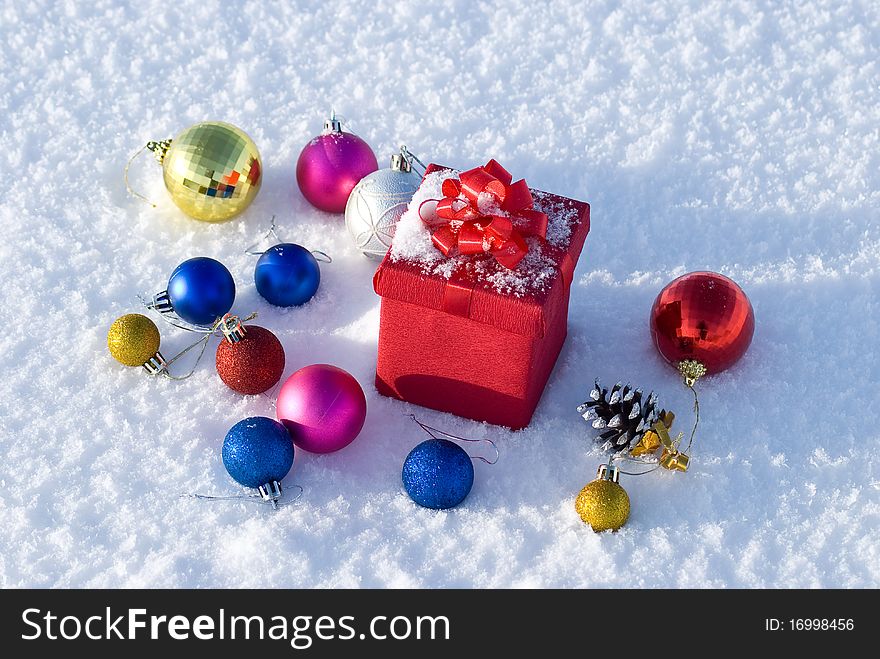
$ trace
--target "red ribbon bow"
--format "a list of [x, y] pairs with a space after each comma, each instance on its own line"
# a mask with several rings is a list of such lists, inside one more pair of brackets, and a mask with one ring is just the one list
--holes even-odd
[[[548, 218], [546, 214], [534, 209], [532, 196], [524, 178], [512, 184], [512, 175], [493, 159], [485, 165], [461, 173], [458, 180], [452, 178], [444, 180], [442, 186], [443, 199], [425, 201], [437, 201], [434, 218], [426, 219], [419, 214], [425, 224], [433, 230], [432, 239], [434, 246], [447, 257], [457, 248], [460, 254], [490, 253], [502, 265], [510, 269], [514, 269], [529, 251], [524, 236], [546, 237]], [[480, 209], [481, 205], [488, 210], [484, 213]]]

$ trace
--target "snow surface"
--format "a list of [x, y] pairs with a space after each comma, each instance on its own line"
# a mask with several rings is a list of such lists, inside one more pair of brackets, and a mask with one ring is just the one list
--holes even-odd
[[[0, 410], [0, 586], [325, 586], [880, 587], [880, 432], [876, 421], [880, 327], [880, 17], [877, 3], [824, 1], [551, 2], [327, 3], [93, 2], [6, 1], [0, 5], [0, 136], [5, 184], [0, 209], [3, 308], [9, 317], [0, 349], [6, 380]], [[380, 303], [370, 287], [374, 265], [351, 247], [342, 218], [312, 210], [295, 187], [295, 160], [332, 105], [385, 161], [401, 142], [426, 160], [467, 168], [493, 157], [533, 187], [591, 201], [593, 226], [573, 286], [569, 338], [531, 428], [515, 433], [380, 398], [372, 388]], [[368, 390], [369, 416], [361, 438], [340, 453], [322, 456], [299, 453], [288, 481], [305, 487], [302, 503], [275, 512], [248, 504], [178, 500], [182, 492], [235, 493], [219, 457], [225, 431], [244, 416], [273, 413], [266, 398], [237, 396], [223, 385], [207, 359], [188, 382], [175, 383], [120, 366], [106, 352], [105, 332], [117, 315], [138, 310], [137, 293], [160, 291], [175, 264], [198, 254], [226, 262], [240, 286], [235, 310], [256, 312], [285, 344], [288, 373], [311, 362], [332, 362], [352, 372]], [[626, 379], [661, 394], [661, 403], [688, 417], [688, 393], [651, 346], [646, 317], [655, 294], [674, 276], [703, 267], [729, 274], [750, 294], [758, 321], [754, 342], [741, 364], [702, 383], [703, 423], [690, 472], [624, 479], [634, 505], [630, 522], [619, 533], [593, 534], [574, 514], [573, 499], [603, 458], [575, 410], [597, 375], [607, 384]], [[143, 144], [208, 118], [234, 122], [253, 136], [265, 159], [264, 188], [245, 216], [223, 225], [200, 224], [181, 215], [165, 195], [158, 167], [146, 157], [133, 168], [134, 184], [160, 205], [156, 210], [126, 195], [121, 176], [126, 159]], [[497, 441], [502, 457], [495, 467], [477, 463], [475, 488], [461, 508], [443, 513], [416, 508], [401, 490], [400, 469], [406, 453], [424, 437], [405, 414], [455, 433]], [[333, 254], [315, 300], [299, 310], [274, 309], [257, 296], [245, 247], [263, 232], [276, 213], [283, 237]], [[164, 352], [172, 355], [191, 338], [162, 324]]]

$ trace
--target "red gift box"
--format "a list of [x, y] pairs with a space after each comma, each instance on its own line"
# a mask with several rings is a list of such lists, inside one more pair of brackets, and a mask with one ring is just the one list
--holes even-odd
[[[571, 277], [589, 231], [589, 203], [532, 190], [547, 214], [562, 213], [571, 220], [567, 242], [547, 249], [553, 268], [545, 286], [511, 295], [480, 275], [480, 268], [460, 268], [449, 277], [425, 271], [421, 263], [394, 257], [394, 249], [388, 252], [374, 276], [374, 290], [382, 297], [376, 381], [379, 393], [460, 416], [516, 429], [528, 426], [566, 338]], [[447, 168], [431, 164], [424, 177]]]

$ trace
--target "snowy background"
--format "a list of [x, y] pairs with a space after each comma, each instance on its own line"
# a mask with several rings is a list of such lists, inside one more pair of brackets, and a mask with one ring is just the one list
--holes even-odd
[[[284, 2], [29, 2], [5, 0], [0, 9], [0, 144], [5, 182], [0, 207], [0, 303], [7, 316], [0, 351], [5, 377], [0, 414], [0, 586], [319, 586], [880, 587], [880, 432], [876, 418], [880, 372], [880, 12], [873, 2], [508, 2]], [[295, 160], [332, 105], [373, 146], [382, 165], [401, 142], [427, 160], [463, 167], [494, 157], [533, 186], [591, 202], [593, 225], [573, 285], [569, 339], [530, 429], [515, 433], [380, 398], [372, 388], [379, 315], [370, 280], [375, 266], [351, 247], [341, 217], [322, 214], [306, 204], [295, 184]], [[190, 380], [178, 384], [120, 366], [106, 352], [106, 329], [118, 315], [139, 310], [136, 294], [160, 291], [178, 262], [200, 254], [223, 260], [238, 281], [237, 312], [252, 312], [284, 342], [288, 374], [311, 362], [332, 362], [352, 372], [368, 391], [369, 419], [358, 441], [336, 455], [299, 454], [288, 482], [305, 487], [302, 503], [275, 512], [245, 503], [208, 503], [177, 499], [182, 492], [236, 493], [219, 459], [225, 430], [246, 415], [273, 415], [268, 399], [235, 395], [216, 376], [211, 352]], [[734, 369], [701, 383], [704, 421], [690, 472], [625, 479], [634, 508], [621, 533], [596, 535], [578, 520], [572, 500], [603, 458], [575, 409], [597, 375], [608, 385], [620, 378], [653, 390], [687, 423], [690, 395], [652, 348], [646, 319], [654, 297], [667, 280], [692, 269], [714, 269], [737, 279], [753, 301], [758, 327], [749, 353]], [[206, 118], [233, 122], [254, 137], [265, 163], [264, 189], [244, 216], [224, 225], [201, 224], [180, 214], [164, 192], [159, 167], [146, 157], [133, 168], [134, 185], [160, 204], [156, 210], [126, 194], [121, 176], [126, 159], [147, 140], [166, 138]], [[452, 432], [495, 439], [502, 453], [497, 466], [476, 465], [476, 486], [461, 508], [440, 513], [417, 508], [401, 490], [400, 465], [421, 437], [405, 412]], [[275, 213], [284, 238], [333, 254], [315, 300], [289, 312], [268, 306], [255, 292], [247, 246], [264, 231]], [[165, 355], [176, 353], [191, 337], [160, 323]]]

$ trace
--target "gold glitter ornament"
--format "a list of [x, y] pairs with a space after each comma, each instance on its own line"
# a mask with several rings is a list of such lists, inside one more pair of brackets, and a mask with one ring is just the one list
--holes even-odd
[[575, 502], [575, 508], [582, 520], [591, 526], [596, 533], [608, 530], [616, 531], [625, 524], [628, 519], [630, 510], [630, 502], [627, 493], [619, 483], [619, 469], [614, 466], [604, 464], [599, 467], [596, 479], [585, 486], [579, 494]]
[[155, 374], [165, 370], [166, 362], [159, 351], [160, 341], [160, 334], [154, 322], [142, 314], [127, 314], [117, 319], [110, 327], [107, 338], [108, 347], [111, 354], [115, 359], [124, 365], [133, 367], [142, 366], [150, 373]]
[[174, 203], [186, 214], [198, 220], [209, 222], [221, 222], [236, 216], [249, 206], [260, 190], [262, 179], [262, 163], [257, 147], [251, 138], [241, 129], [225, 122], [201, 122], [186, 129], [173, 139], [147, 143], [146, 148], [153, 152], [158, 162], [162, 163], [164, 183]]

